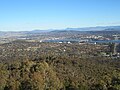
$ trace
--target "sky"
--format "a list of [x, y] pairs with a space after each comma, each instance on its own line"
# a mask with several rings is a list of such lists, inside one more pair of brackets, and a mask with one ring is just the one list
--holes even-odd
[[0, 31], [21, 31], [36, 30], [56, 29], [73, 28], [86, 27], [105, 26], [113, 26], [120, 25], [120, 0], [0, 0]]

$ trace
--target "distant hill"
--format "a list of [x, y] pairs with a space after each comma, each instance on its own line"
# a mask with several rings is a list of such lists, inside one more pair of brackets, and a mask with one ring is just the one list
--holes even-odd
[[120, 31], [120, 26], [114, 26], [112, 27], [113, 26], [109, 27], [106, 29], [104, 30], [107, 31]]
[[6, 35], [8, 33], [6, 32], [0, 31], [0, 37], [2, 37]]
[[54, 30], [48, 33], [50, 35], [59, 35], [63, 36], [70, 35], [74, 35], [78, 34], [81, 35], [79, 34], [85, 35], [83, 34], [88, 35], [93, 35], [91, 34], [98, 35], [109, 35], [120, 34], [120, 26], [108, 26], [102, 27], [103, 26], [99, 27], [94, 27], [80, 28], [67, 28], [63, 30]]
[[85, 33], [89, 31], [120, 31], [120, 26], [99, 26], [97, 27], [92, 27], [78, 28], [72, 28], [60, 29], [62, 30], [58, 29], [60, 30], [56, 29], [42, 30], [36, 30], [28, 31], [14, 32], [15, 31], [10, 32], [9, 30], [9, 32], [5, 31], [7, 32], [1, 31], [0, 32], [0, 36], [9, 35], [10, 34], [11, 35], [15, 35], [13, 34], [20, 35], [18, 34], [23, 35], [36, 34], [41, 34], [48, 33], [52, 34], [50, 33], [54, 34], [59, 33], [57, 34], [62, 33], [81, 33], [79, 32]]
[[106, 31], [110, 31], [115, 30], [120, 31], [120, 26], [100, 26], [96, 27], [91, 27], [79, 28], [68, 28], [65, 30], [71, 30], [84, 31], [101, 31], [105, 30]]
[[23, 31], [23, 33], [28, 34], [33, 34], [44, 33], [52, 31], [53, 30], [34, 30], [30, 31]]

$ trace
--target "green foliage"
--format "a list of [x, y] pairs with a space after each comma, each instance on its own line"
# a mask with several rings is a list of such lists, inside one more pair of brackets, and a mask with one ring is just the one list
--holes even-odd
[[4, 64], [0, 63], [0, 90], [3, 90], [5, 87], [7, 82], [8, 76], [9, 78], [9, 70], [8, 72], [6, 64]]
[[[28, 48], [24, 49], [26, 47], [27, 47], [25, 43], [24, 48], [22, 46], [21, 44], [20, 48], [24, 51], [19, 50], [19, 52], [17, 52], [17, 47], [15, 52], [18, 56], [18, 53], [24, 56], [21, 57], [17, 56], [13, 58], [8, 58], [9, 61], [4, 62], [0, 62], [0, 90], [120, 90], [120, 60], [119, 58], [105, 57], [98, 55], [101, 52], [107, 52], [105, 47], [98, 45], [81, 45], [75, 44], [71, 45], [67, 44], [59, 44], [61, 45], [55, 44], [44, 44], [44, 42], [41, 46], [45, 48], [34, 49], [36, 50], [30, 50], [27, 52]], [[8, 55], [9, 54], [12, 55], [16, 55], [9, 51]], [[19, 46], [19, 44], [16, 45]], [[32, 46], [31, 43], [30, 46]]]

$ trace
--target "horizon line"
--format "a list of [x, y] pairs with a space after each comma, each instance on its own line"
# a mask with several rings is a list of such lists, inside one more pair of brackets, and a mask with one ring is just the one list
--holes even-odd
[[98, 25], [96, 26], [92, 26], [88, 27], [90, 26], [86, 27], [88, 26], [84, 27], [86, 26], [82, 27], [70, 27], [62, 28], [58, 28], [44, 29], [38, 29], [24, 30], [0, 30], [0, 32], [22, 32], [20, 31], [24, 32], [27, 31], [25, 32], [29, 31], [33, 31], [37, 30], [46, 31], [51, 30], [49, 31], [56, 30], [60, 30], [73, 29], [77, 29], [82, 28], [80, 29], [85, 28], [89, 28], [102, 27], [110, 27], [114, 26], [115, 27], [120, 26], [120, 25], [99, 25], [101, 26]]

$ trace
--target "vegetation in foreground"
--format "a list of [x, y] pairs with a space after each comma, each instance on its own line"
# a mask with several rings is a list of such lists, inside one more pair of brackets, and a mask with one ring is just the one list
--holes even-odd
[[[9, 44], [9, 45], [10, 49], [6, 48], [9, 51], [2, 50], [5, 52], [1, 52], [2, 56], [7, 54], [6, 58], [1, 57], [1, 59], [5, 59], [5, 61], [2, 60], [0, 63], [0, 90], [120, 90], [120, 58], [106, 57], [100, 55], [100, 52], [103, 51], [107, 53], [108, 51], [109, 53], [109, 47], [107, 47], [103, 45], [89, 45], [69, 44], [50, 44], [52, 43], [44, 44], [38, 44], [40, 48], [36, 49], [34, 45], [34, 51], [33, 48], [29, 48], [32, 50], [25, 49], [31, 44], [26, 43], [22, 46], [23, 42], [18, 44], [16, 48], [15, 46], [18, 42], [14, 43], [16, 44]], [[14, 48], [14, 50], [15, 54], [9, 50]], [[1, 46], [2, 48], [6, 47], [6, 44]], [[13, 57], [15, 58], [10, 58], [11, 55], [15, 56]], [[25, 48], [21, 50], [20, 52], [21, 48]], [[23, 55], [21, 58], [21, 54]], [[14, 59], [16, 60], [11, 60]]]

